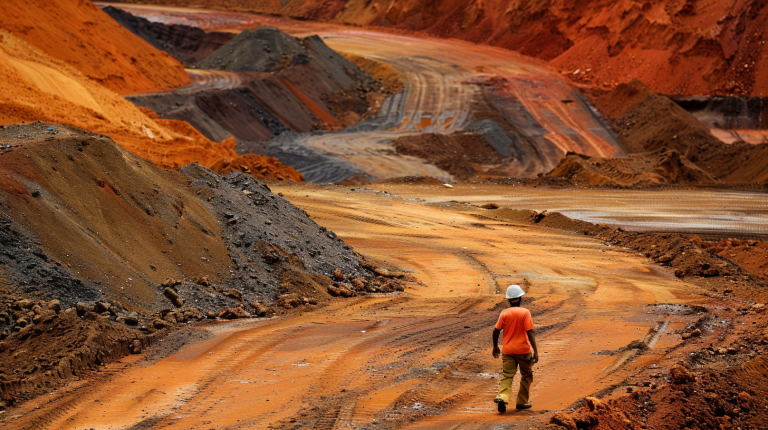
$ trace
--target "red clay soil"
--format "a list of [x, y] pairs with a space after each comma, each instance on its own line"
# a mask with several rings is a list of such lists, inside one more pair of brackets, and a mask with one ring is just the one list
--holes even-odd
[[234, 0], [126, 0], [131, 3], [147, 3], [281, 14], [299, 18], [359, 25], [374, 25], [423, 32], [442, 37], [449, 37], [502, 47], [547, 60], [574, 81], [592, 87], [611, 88], [632, 78], [640, 78], [656, 92], [673, 95], [728, 94], [762, 96], [768, 95], [768, 58], [765, 54], [764, 31], [768, 22], [768, 8], [763, 0], [714, 0], [710, 1], [666, 0], [643, 2], [632, 0], [553, 0], [544, 2], [537, 0], [506, 1], [444, 0], [354, 0], [346, 1], [292, 0], [287, 2]]
[[725, 182], [736, 183], [752, 183], [768, 180], [768, 144], [752, 145], [741, 142], [728, 145], [720, 141], [697, 119], [666, 97], [655, 93], [637, 79], [618, 86], [612, 91], [592, 99], [592, 103], [608, 117], [619, 138], [630, 153], [650, 152], [665, 149], [675, 150], [712, 176]]
[[768, 242], [751, 240], [728, 239], [724, 239], [719, 242], [710, 242], [704, 243], [704, 246], [709, 252], [731, 261], [751, 272], [768, 280]]
[[[69, 124], [89, 131], [107, 135], [129, 151], [164, 168], [178, 168], [189, 163], [198, 162], [206, 166], [213, 166], [220, 158], [234, 158], [238, 156], [234, 149], [234, 138], [220, 143], [211, 141], [185, 122], [161, 119], [151, 111], [139, 109], [119, 95], [105, 88], [62, 61], [54, 59], [27, 43], [0, 29], [0, 82], [5, 83], [0, 89], [0, 125], [39, 121]], [[265, 156], [262, 165], [278, 167], [275, 178], [294, 170], [268, 161]]]
[[283, 164], [273, 157], [269, 157], [253, 154], [247, 154], [234, 158], [222, 158], [211, 166], [212, 170], [224, 176], [234, 172], [242, 172], [249, 173], [260, 179], [267, 179], [290, 180], [298, 182], [302, 182], [304, 179], [303, 175], [299, 173], [292, 167]]
[[[768, 391], [768, 366], [763, 357], [766, 341], [765, 336], [759, 335], [743, 340], [758, 357], [744, 363], [719, 372], [711, 368], [692, 372], [680, 365], [673, 367], [670, 373], [663, 376], [672, 383], [658, 389], [644, 388], [631, 394], [607, 400], [588, 398], [587, 405], [572, 413], [559, 413], [552, 417], [546, 429], [569, 429], [617, 430], [642, 428], [655, 429], [760, 429], [768, 428], [768, 419], [764, 413]], [[648, 385], [655, 384], [649, 380]]]
[[698, 185], [711, 185], [717, 183], [715, 179], [674, 150], [663, 149], [653, 153], [632, 154], [623, 158], [595, 158], [569, 152], [552, 171], [547, 174], [548, 177], [565, 179], [574, 184], [589, 186], [631, 187], [634, 188], [673, 184]]
[[129, 94], [141, 92], [153, 92], [182, 87], [190, 81], [181, 64], [166, 53], [156, 49], [120, 25], [90, 1], [76, 0], [29, 0], [25, 1], [4, 1], [0, 18], [0, 27], [41, 50], [52, 57], [68, 63], [96, 82], [120, 94]]

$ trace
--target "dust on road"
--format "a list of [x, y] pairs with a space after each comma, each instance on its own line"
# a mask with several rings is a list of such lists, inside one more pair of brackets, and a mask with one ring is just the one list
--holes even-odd
[[[696, 287], [684, 283], [646, 259], [578, 235], [476, 218], [469, 212], [398, 197], [379, 191], [307, 184], [277, 184], [272, 187], [368, 257], [413, 272], [405, 294], [371, 296], [336, 302], [324, 308], [291, 317], [225, 324], [209, 329], [215, 338], [185, 349], [151, 365], [120, 363], [109, 366], [105, 377], [28, 402], [2, 420], [18, 428], [241, 428], [292, 427], [338, 428], [342, 426], [443, 428], [450, 423], [491, 423], [504, 426], [523, 420], [534, 423], [600, 389], [607, 393], [642, 366], [666, 366], [675, 358], [666, 352], [680, 344], [680, 337], [667, 334], [693, 321], [697, 315], [656, 313], [646, 305], [666, 303], [684, 306], [706, 300]], [[538, 332], [542, 356], [532, 389], [533, 411], [497, 415], [493, 402], [500, 363], [490, 356], [490, 328], [499, 313], [503, 289], [511, 282], [523, 284]], [[642, 353], [632, 349], [610, 355], [638, 339], [650, 349]]]

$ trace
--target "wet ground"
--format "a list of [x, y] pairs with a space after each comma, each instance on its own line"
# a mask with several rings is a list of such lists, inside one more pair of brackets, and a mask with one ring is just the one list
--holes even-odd
[[[642, 190], [559, 189], [483, 184], [458, 184], [448, 193], [435, 187], [417, 185], [396, 187], [397, 192], [404, 196], [422, 199], [430, 203], [457, 201], [480, 205], [493, 202], [504, 208], [554, 212], [559, 212], [571, 218], [623, 228], [628, 231], [689, 233], [717, 237], [743, 237], [752, 238], [768, 236], [768, 194], [755, 191], [735, 191], [694, 189]], [[394, 189], [391, 185], [374, 185], [377, 190]]]
[[[697, 318], [689, 312], [657, 312], [657, 304], [680, 310], [709, 300], [703, 292], [642, 257], [579, 235], [477, 218], [473, 212], [370, 190], [306, 184], [280, 184], [272, 187], [363, 254], [406, 270], [414, 277], [403, 294], [370, 296], [345, 300], [291, 317], [242, 321], [207, 328], [214, 337], [154, 363], [129, 360], [108, 366], [98, 377], [29, 402], [1, 417], [0, 422], [18, 428], [328, 428], [513, 428], [520, 424], [533, 425], [600, 389], [606, 393], [644, 367], [668, 366], [685, 353], [675, 332]], [[511, 282], [521, 283], [528, 292], [526, 304], [533, 314], [542, 355], [532, 389], [533, 410], [498, 415], [492, 402], [501, 363], [490, 356], [490, 333], [503, 301], [502, 291]], [[425, 200], [451, 200], [452, 190], [434, 187], [421, 193]], [[645, 353], [615, 351], [638, 339], [649, 348]], [[390, 192], [405, 195], [410, 186], [389, 186]]]

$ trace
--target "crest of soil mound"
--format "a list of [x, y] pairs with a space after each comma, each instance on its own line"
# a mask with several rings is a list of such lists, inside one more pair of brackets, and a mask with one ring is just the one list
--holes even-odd
[[768, 177], [768, 144], [750, 145], [745, 143], [725, 144], [712, 135], [707, 127], [667, 97], [655, 93], [637, 79], [617, 86], [613, 91], [593, 99], [593, 104], [608, 116], [619, 137], [630, 152], [650, 152], [668, 149], [676, 151], [714, 177], [727, 182], [750, 183], [765, 181]]
[[[187, 165], [179, 171], [165, 171], [121, 148], [107, 137], [48, 122], [0, 127], [0, 197], [3, 202], [0, 238], [0, 407], [51, 389], [89, 369], [146, 346], [154, 333], [178, 324], [208, 318], [236, 318], [281, 313], [296, 307], [311, 307], [334, 296], [350, 297], [363, 292], [401, 289], [397, 281], [373, 273], [357, 254], [333, 233], [314, 223], [305, 213], [272, 192], [250, 174], [235, 172], [224, 178], [198, 164]], [[24, 350], [35, 350], [35, 360], [24, 364]], [[8, 373], [3, 369], [18, 369], [24, 373]]]
[[[177, 168], [195, 161], [211, 167], [221, 158], [233, 159], [239, 156], [234, 150], [235, 142], [231, 139], [220, 143], [211, 141], [188, 124], [180, 121], [161, 119], [151, 111], [141, 110], [120, 96], [89, 79], [67, 64], [51, 58], [28, 44], [5, 32], [0, 29], [0, 79], [8, 85], [0, 86], [0, 124], [11, 124], [24, 122], [43, 121], [68, 124], [94, 132], [108, 135], [128, 150], [165, 168]], [[261, 171], [266, 177], [287, 179], [298, 176], [294, 169], [263, 157], [259, 161], [252, 156], [248, 163], [253, 167], [252, 172]], [[267, 170], [260, 168], [267, 166], [275, 170]]]
[[120, 94], [160, 91], [182, 86], [190, 81], [181, 64], [166, 53], [157, 50], [121, 26], [89, 1], [65, 0], [3, 1], [3, 12], [0, 16], [0, 27], [41, 50], [52, 57], [68, 63], [96, 82]]
[[768, 8], [763, 0], [732, 1], [728, 0], [696, 1], [668, 0], [641, 2], [634, 0], [599, 0], [587, 2], [576, 0], [524, 0], [515, 2], [463, 0], [401, 0], [329, 2], [314, 0], [292, 0], [281, 2], [254, 2], [243, 0], [130, 0], [126, 2], [201, 7], [279, 14], [293, 17], [358, 25], [374, 25], [419, 31], [438, 36], [455, 38], [502, 47], [547, 60], [573, 80], [587, 86], [611, 88], [631, 78], [643, 79], [655, 92], [678, 95], [724, 94], [768, 96], [768, 57], [765, 53], [763, 32], [768, 22]]
[[711, 185], [717, 183], [715, 179], [674, 150], [663, 149], [653, 153], [632, 154], [624, 158], [597, 158], [584, 156], [579, 154], [569, 153], [563, 158], [556, 168], [547, 174], [548, 177], [568, 179], [571, 183], [585, 186], [644, 187], [671, 184], [698, 185]]
[[168, 25], [152, 22], [144, 18], [135, 16], [112, 6], [107, 6], [102, 10], [134, 34], [140, 37], [157, 49], [166, 52], [186, 65], [191, 66], [201, 61], [232, 39], [233, 35], [229, 33], [215, 32], [207, 32], [199, 28], [183, 25]]

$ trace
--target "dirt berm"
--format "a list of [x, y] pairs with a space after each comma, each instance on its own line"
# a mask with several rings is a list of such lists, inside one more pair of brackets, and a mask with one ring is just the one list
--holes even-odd
[[231, 33], [217, 32], [207, 32], [197, 27], [182, 25], [166, 25], [162, 23], [152, 22], [142, 17], [135, 16], [118, 8], [108, 6], [101, 9], [121, 25], [159, 50], [164, 51], [185, 65], [190, 66], [200, 62], [229, 41], [235, 36]]
[[569, 152], [552, 171], [547, 174], [547, 178], [560, 178], [568, 180], [572, 184], [584, 186], [603, 186], [621, 188], [640, 188], [674, 184], [679, 185], [712, 185], [718, 182], [708, 174], [674, 150], [661, 149], [652, 153], [632, 154], [622, 158], [595, 158]]
[[725, 182], [736, 183], [752, 183], [768, 180], [768, 144], [752, 145], [744, 143], [725, 144], [712, 135], [707, 127], [667, 97], [655, 93], [637, 79], [619, 86], [611, 92], [592, 99], [593, 104], [610, 119], [612, 125], [623, 144], [632, 153], [651, 152], [666, 149], [677, 151], [710, 175]]
[[[350, 296], [369, 291], [390, 291], [402, 288], [397, 280], [379, 276], [348, 245], [250, 175], [235, 172], [224, 178], [195, 163], [176, 171], [165, 171], [125, 150], [106, 137], [55, 124], [37, 123], [0, 128], [0, 342], [0, 401], [13, 402], [61, 383], [81, 370], [138, 349], [148, 342], [147, 336], [183, 322], [219, 317], [232, 318], [280, 313], [295, 307], [313, 306], [336, 296]], [[39, 350], [49, 344], [57, 346], [55, 357], [35, 353], [41, 362], [17, 368], [21, 350]]]

